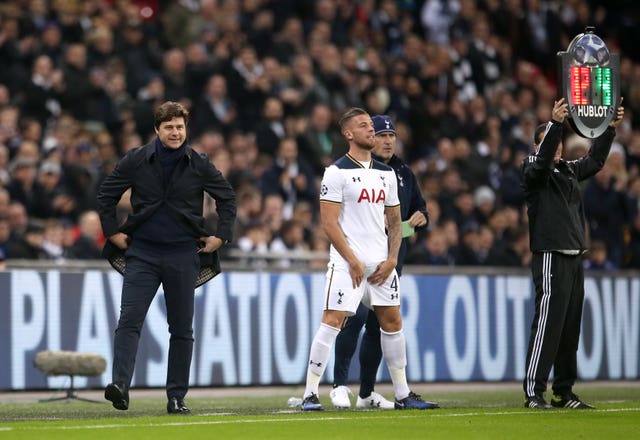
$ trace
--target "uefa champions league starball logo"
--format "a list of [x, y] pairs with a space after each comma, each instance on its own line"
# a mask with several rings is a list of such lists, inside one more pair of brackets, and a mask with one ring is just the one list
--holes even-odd
[[609, 62], [610, 56], [609, 52], [603, 40], [595, 34], [581, 34], [569, 47], [569, 52], [577, 63], [586, 66], [598, 66], [606, 64]]
[[604, 41], [594, 33], [594, 27], [587, 27], [584, 33], [577, 35], [571, 42], [566, 52], [558, 52], [559, 80], [559, 96], [564, 97], [569, 107], [569, 122], [577, 133], [584, 137], [595, 138], [601, 135], [615, 116], [620, 97], [619, 82], [619, 55], [610, 53]]

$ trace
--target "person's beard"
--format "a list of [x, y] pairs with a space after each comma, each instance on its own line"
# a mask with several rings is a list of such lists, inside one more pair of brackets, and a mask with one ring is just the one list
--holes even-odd
[[373, 140], [369, 141], [366, 139], [362, 141], [354, 140], [354, 142], [359, 148], [367, 150], [371, 152], [375, 147], [375, 141]]

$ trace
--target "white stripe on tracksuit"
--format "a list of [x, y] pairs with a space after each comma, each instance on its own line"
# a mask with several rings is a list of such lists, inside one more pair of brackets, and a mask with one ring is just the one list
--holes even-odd
[[526, 376], [527, 380], [527, 396], [531, 397], [535, 395], [535, 379], [539, 361], [541, 355], [543, 342], [548, 316], [551, 291], [551, 266], [552, 252], [543, 252], [542, 279], [542, 285], [543, 293], [541, 301], [536, 333], [530, 361]]

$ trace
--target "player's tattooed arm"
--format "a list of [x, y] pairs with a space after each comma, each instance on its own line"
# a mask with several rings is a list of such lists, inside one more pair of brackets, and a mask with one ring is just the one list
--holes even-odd
[[401, 217], [400, 206], [385, 208], [385, 213], [387, 220], [387, 229], [389, 248], [388, 260], [392, 260], [394, 267], [397, 263], [397, 259], [402, 239], [401, 234]]

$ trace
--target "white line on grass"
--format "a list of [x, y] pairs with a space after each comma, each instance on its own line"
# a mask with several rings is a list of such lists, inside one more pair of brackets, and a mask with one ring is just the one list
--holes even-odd
[[[339, 420], [351, 421], [355, 419], [344, 417], [323, 417], [305, 418], [298, 417], [294, 418], [256, 419], [226, 420], [188, 421], [160, 423], [118, 424], [85, 425], [81, 426], [73, 425], [68, 425], [32, 427], [0, 427], [0, 431], [28, 431], [51, 430], [76, 430], [122, 428], [138, 428], [172, 426], [185, 426], [208, 425], [259, 423], [298, 422], [334, 421]], [[523, 411], [474, 412], [439, 414], [428, 411], [429, 417], [445, 418], [450, 417], [477, 416], [495, 416], [512, 415], [535, 414], [562, 414], [566, 411], [545, 411], [541, 410], [531, 411]], [[425, 412], [420, 411], [413, 414], [407, 414], [399, 416], [388, 413], [377, 413], [378, 418], [411, 418], [424, 417]], [[640, 407], [636, 408], [617, 408], [598, 410], [592, 412], [633, 412], [640, 411]]]

